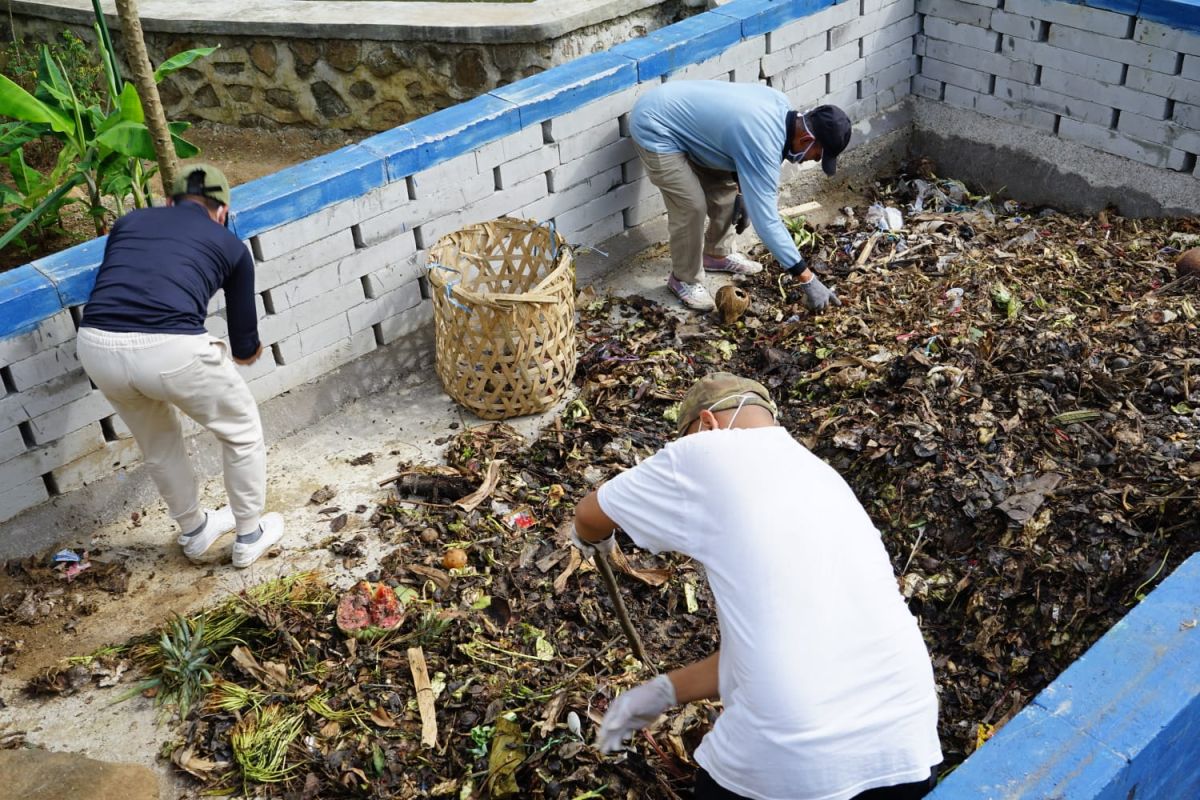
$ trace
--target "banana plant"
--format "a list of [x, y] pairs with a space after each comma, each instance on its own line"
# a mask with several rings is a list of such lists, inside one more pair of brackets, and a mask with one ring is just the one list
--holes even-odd
[[[76, 186], [85, 186], [86, 200], [98, 236], [106, 232], [108, 211], [104, 203], [105, 196], [117, 199], [118, 211], [123, 211], [124, 198], [132, 193], [136, 206], [148, 204], [147, 182], [153, 171], [147, 172], [141, 163], [156, 158], [139, 96], [132, 84], [121, 84], [109, 54], [104, 57], [109, 92], [106, 109], [97, 104], [87, 105], [80, 100], [58, 61], [45, 45], [40, 48], [38, 81], [32, 94], [0, 74], [0, 115], [21, 124], [0, 128], [0, 148], [4, 147], [6, 133], [11, 143], [34, 134], [58, 139], [62, 145], [56, 165], [49, 174], [58, 177], [51, 195], [60, 192], [59, 199]], [[157, 80], [213, 52], [217, 48], [199, 48], [179, 54], [160, 65], [155, 74]], [[0, 250], [49, 209], [53, 203], [44, 208], [35, 205], [0, 238]], [[200, 151], [180, 136], [190, 125], [185, 122], [169, 123], [175, 153], [181, 158], [190, 158]]]

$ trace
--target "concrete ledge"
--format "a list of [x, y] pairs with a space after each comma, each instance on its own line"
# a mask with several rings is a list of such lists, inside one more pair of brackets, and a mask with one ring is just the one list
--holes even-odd
[[989, 741], [957, 769], [930, 796], [932, 800], [1042, 800], [1046, 798], [1094, 798], [1098, 800], [1125, 800], [1129, 798], [1192, 798], [1200, 796], [1200, 769], [1192, 756], [1200, 729], [1200, 608], [1200, 554], [1194, 554]]
[[[267, 37], [368, 39], [465, 43], [532, 43], [557, 38], [578, 29], [656, 5], [660, 0], [539, 0], [529, 3], [487, 3], [401, 2], [393, 0], [259, 0], [249, 4], [243, 0], [210, 0], [202, 5], [186, 0], [143, 0], [139, 5], [143, 29], [148, 33], [164, 32], [192, 35], [242, 35]], [[11, 0], [11, 11], [90, 26], [94, 18], [90, 0]], [[119, 27], [113, 0], [101, 3], [112, 26]]]

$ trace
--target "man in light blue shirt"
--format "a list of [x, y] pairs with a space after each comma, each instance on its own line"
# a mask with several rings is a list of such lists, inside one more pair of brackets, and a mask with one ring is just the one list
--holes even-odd
[[701, 281], [705, 271], [753, 275], [762, 267], [739, 253], [730, 253], [726, 244], [740, 190], [750, 222], [771, 253], [786, 271], [799, 279], [808, 306], [816, 311], [841, 301], [808, 268], [780, 217], [777, 206], [782, 162], [821, 161], [825, 174], [834, 175], [837, 158], [850, 141], [850, 120], [839, 107], [824, 105], [802, 114], [792, 110], [785, 94], [764, 85], [713, 81], [679, 81], [666, 83], [640, 97], [631, 114], [631, 135], [651, 182], [662, 191], [667, 209], [672, 265], [668, 286], [687, 307], [698, 310], [713, 309], [713, 299]]

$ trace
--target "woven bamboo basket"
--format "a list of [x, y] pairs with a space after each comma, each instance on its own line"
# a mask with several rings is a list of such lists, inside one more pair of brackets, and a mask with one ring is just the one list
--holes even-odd
[[435, 312], [436, 370], [448, 395], [484, 419], [503, 419], [544, 411], [560, 399], [573, 378], [576, 362], [574, 327], [574, 259], [563, 238], [549, 228], [527, 220], [504, 218], [473, 225], [442, 237], [430, 251], [428, 268]]

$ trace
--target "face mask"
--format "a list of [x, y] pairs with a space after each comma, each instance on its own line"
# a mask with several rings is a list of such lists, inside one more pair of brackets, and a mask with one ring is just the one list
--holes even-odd
[[[798, 154], [789, 150], [786, 154], [785, 158], [792, 163], [798, 163], [803, 161], [815, 142], [815, 136], [814, 141], [810, 142], [803, 152]], [[807, 123], [803, 115], [801, 115], [800, 119], [807, 133], [812, 136], [811, 130], [808, 128]]]
[[741, 398], [739, 403], [735, 410], [734, 414], [730, 419], [728, 424], [725, 429], [731, 429], [740, 411], [745, 404], [749, 397], [749, 395], [744, 394], [742, 395], [735, 395], [723, 398], [709, 406], [707, 410], [711, 413], [713, 408], [714, 408], [732, 397], [739, 397]]

